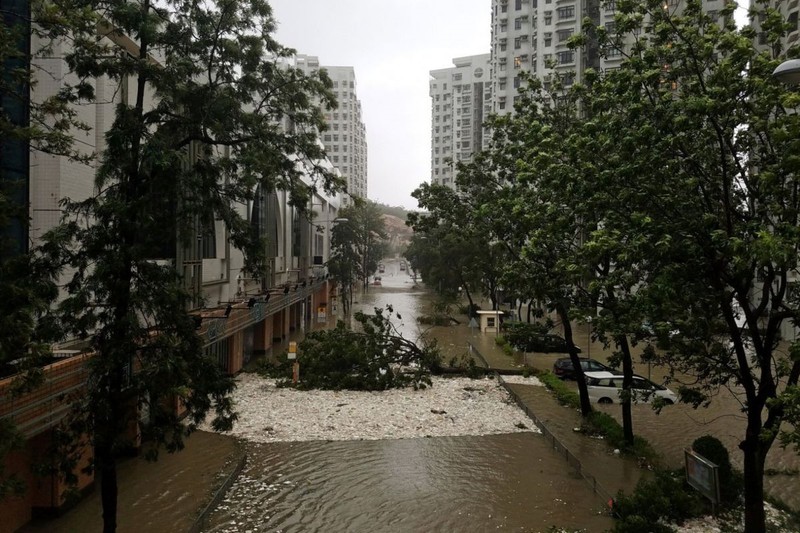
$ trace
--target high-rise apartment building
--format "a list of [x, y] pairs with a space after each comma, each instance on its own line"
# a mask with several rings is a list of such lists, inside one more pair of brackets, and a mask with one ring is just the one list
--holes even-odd
[[504, 114], [513, 111], [514, 100], [523, 84], [521, 73], [527, 72], [541, 80], [547, 90], [552, 74], [558, 73], [566, 86], [581, 78], [585, 69], [592, 64], [601, 68], [613, 67], [621, 61], [623, 55], [617, 50], [607, 50], [608, 58], [588, 57], [586, 50], [573, 50], [568, 47], [569, 38], [579, 32], [583, 18], [591, 15], [592, 11], [599, 24], [604, 24], [610, 31], [613, 27], [615, 1], [587, 0], [492, 0], [491, 67], [493, 86], [493, 113]]
[[[491, 65], [491, 74], [493, 86], [493, 112], [499, 114], [512, 113], [514, 101], [523, 82], [521, 72], [527, 72], [541, 80], [545, 89], [549, 88], [553, 73], [559, 73], [565, 86], [582, 80], [586, 68], [593, 67], [603, 70], [618, 67], [623, 59], [622, 50], [614, 48], [600, 50], [587, 46], [573, 50], [568, 47], [569, 38], [580, 31], [582, 22], [586, 17], [591, 18], [610, 32], [614, 31], [615, 0], [492, 0]], [[726, 0], [704, 0], [702, 8], [712, 15], [723, 9]], [[681, 10], [681, 0], [664, 0], [664, 9]]]
[[453, 58], [453, 67], [430, 71], [429, 91], [432, 109], [431, 118], [431, 183], [455, 187], [455, 172], [454, 163], [470, 161], [474, 153], [488, 146], [489, 137], [483, 123], [492, 109], [491, 100], [492, 96], [489, 69], [490, 54]]
[[[338, 102], [338, 109], [326, 111], [325, 118], [329, 129], [321, 134], [321, 139], [326, 149], [329, 159], [347, 180], [347, 192], [352, 196], [367, 198], [368, 189], [367, 170], [367, 151], [366, 130], [362, 115], [362, 107], [356, 91], [356, 79], [353, 67], [337, 66], [321, 66], [317, 56], [297, 55], [295, 66], [309, 72], [324, 68], [333, 83], [333, 90]], [[349, 205], [351, 198], [347, 195], [343, 195], [343, 205]]]

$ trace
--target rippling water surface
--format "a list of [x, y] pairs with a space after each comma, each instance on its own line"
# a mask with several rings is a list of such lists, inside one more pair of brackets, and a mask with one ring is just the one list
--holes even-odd
[[556, 457], [542, 436], [532, 434], [509, 434], [480, 437], [456, 437], [369, 441], [255, 444], [248, 446], [248, 467], [223, 503], [212, 516], [208, 532], [243, 531], [415, 532], [440, 531], [455, 532], [500, 530], [511, 531], [545, 531], [553, 525], [599, 531], [610, 527], [611, 520], [602, 514], [602, 502], [593, 494], [584, 481], [570, 474], [563, 459]]

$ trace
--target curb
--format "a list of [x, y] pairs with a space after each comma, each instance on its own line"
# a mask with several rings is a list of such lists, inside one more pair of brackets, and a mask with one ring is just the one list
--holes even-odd
[[242, 455], [238, 458], [236, 466], [226, 477], [223, 483], [216, 491], [210, 502], [205, 506], [195, 520], [191, 527], [189, 528], [188, 533], [200, 533], [207, 524], [208, 517], [222, 500], [226, 493], [245, 466], [247, 458], [246, 452], [242, 452]]
[[507, 384], [500, 373], [496, 369], [490, 368], [487, 361], [475, 346], [468, 342], [468, 346], [469, 352], [483, 362], [488, 371], [494, 373], [494, 376], [503, 387], [514, 400], [517, 405], [541, 432], [544, 437], [551, 441], [554, 451], [563, 455], [566, 461], [575, 471], [579, 475], [589, 484], [595, 494], [606, 502], [613, 502], [613, 495], [606, 488], [602, 486], [594, 476], [584, 471], [580, 459], [569, 451], [566, 447], [545, 425]]

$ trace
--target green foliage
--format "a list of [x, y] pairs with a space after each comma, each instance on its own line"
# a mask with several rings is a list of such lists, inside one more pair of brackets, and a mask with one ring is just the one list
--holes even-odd
[[500, 243], [492, 242], [479, 217], [479, 212], [454, 190], [445, 186], [423, 184], [411, 194], [418, 200], [420, 207], [428, 210], [428, 214], [410, 213], [407, 222], [414, 230], [411, 243], [405, 254], [414, 270], [420, 273], [428, 285], [440, 294], [454, 296], [463, 290], [469, 300], [469, 305], [474, 306], [473, 294], [483, 294], [489, 296], [494, 303], [507, 251]]
[[685, 475], [682, 469], [672, 471], [668, 470], [657, 470], [653, 479], [644, 478], [638, 483], [634, 493], [628, 496], [620, 492], [614, 502], [613, 512], [617, 520], [612, 530], [616, 533], [668, 533], [674, 529], [662, 524], [666, 522], [681, 524], [688, 519], [706, 514], [710, 510], [705, 498], [685, 484]]
[[379, 263], [388, 251], [386, 228], [378, 207], [372, 201], [357, 201], [352, 205], [339, 211], [339, 218], [343, 221], [332, 227], [331, 255], [327, 265], [330, 274], [340, 285], [345, 315], [349, 315], [352, 299], [352, 288], [359, 280], [364, 288], [368, 287], [369, 276], [377, 270]]
[[470, 318], [476, 318], [480, 315], [476, 312], [481, 309], [479, 305], [473, 303], [471, 304], [459, 305], [458, 309], [460, 314], [466, 315]]
[[582, 430], [588, 434], [603, 436], [609, 446], [619, 450], [624, 454], [638, 458], [642, 466], [650, 466], [657, 465], [660, 461], [659, 455], [648, 441], [639, 436], [635, 436], [633, 445], [629, 445], [625, 439], [622, 426], [611, 416], [606, 413], [594, 411], [582, 420]]
[[11, 421], [3, 417], [0, 421], [0, 459], [4, 459], [0, 463], [0, 501], [9, 496], [21, 494], [24, 490], [25, 486], [23, 481], [17, 475], [5, 473], [5, 459], [11, 452], [23, 450], [25, 442], [21, 435]]
[[550, 372], [544, 372], [538, 376], [539, 378], [547, 388], [553, 392], [559, 404], [575, 409], [580, 409], [580, 400], [577, 393], [570, 389], [569, 386], [556, 376]]
[[[388, 305], [385, 309], [375, 308], [375, 315], [356, 313], [354, 317], [361, 329], [357, 331], [349, 329], [341, 320], [333, 330], [320, 330], [309, 333], [298, 347], [298, 360], [301, 366], [301, 380], [298, 387], [305, 389], [318, 389], [381, 390], [406, 387], [423, 388], [431, 385], [430, 374], [440, 367], [440, 352], [434, 343], [420, 347], [402, 337], [392, 323], [393, 309]], [[282, 359], [278, 372], [288, 378], [291, 374], [291, 362]]]
[[[211, 413], [214, 429], [229, 429], [236, 418], [230, 396], [234, 383], [205, 352], [188, 310], [202, 305], [177, 257], [194, 262], [200, 228], [216, 227], [233, 247], [243, 250], [246, 271], [262, 277], [267, 266], [263, 236], [253, 229], [245, 206], [281, 190], [299, 214], [309, 205], [313, 189], [338, 190], [343, 182], [323, 162], [325, 154], [315, 132], [325, 129], [322, 111], [313, 102], [334, 107], [331, 84], [324, 72], [308, 74], [281, 63], [294, 53], [271, 38], [276, 24], [265, 0], [228, 0], [221, 2], [104, 0], [95, 2], [47, 4], [52, 16], [72, 17], [76, 10], [90, 14], [87, 24], [70, 28], [69, 46], [63, 47], [68, 68], [63, 84], [66, 95], [72, 90], [69, 80], [77, 80], [90, 95], [96, 79], [108, 84], [103, 98], [115, 98], [98, 163], [91, 196], [63, 200], [64, 221], [45, 235], [40, 255], [67, 272], [61, 288], [64, 296], [55, 311], [66, 336], [88, 339], [95, 354], [90, 363], [87, 393], [75, 399], [69, 427], [90, 434], [95, 452], [94, 467], [102, 479], [114, 479], [118, 451], [128, 444], [125, 435], [135, 415], [134, 404], [151, 415], [144, 434], [153, 457], [163, 444], [169, 452], [182, 449], [184, 437]], [[105, 530], [115, 528], [116, 485], [102, 483]], [[178, 398], [187, 411], [184, 419], [179, 418], [172, 407]], [[117, 38], [98, 39], [99, 30]], [[292, 128], [281, 127], [282, 119], [291, 120]], [[116, 42], [125, 41], [124, 51]]]
[[720, 440], [713, 436], [709, 435], [705, 435], [695, 440], [692, 444], [693, 450], [719, 467], [718, 473], [719, 477], [721, 503], [728, 506], [739, 504], [743, 488], [741, 475], [733, 469], [730, 460], [729, 453]]
[[560, 336], [550, 333], [553, 327], [552, 319], [543, 323], [505, 322], [503, 326], [504, 335], [510, 345], [522, 352], [567, 353], [568, 352], [565, 340]]
[[450, 326], [452, 323], [452, 318], [447, 316], [435, 315], [432, 316], [428, 315], [421, 315], [417, 317], [417, 322], [424, 325], [441, 326]]
[[448, 368], [451, 370], [460, 370], [463, 374], [472, 379], [481, 379], [487, 375], [487, 369], [481, 366], [479, 366], [475, 358], [468, 353], [464, 353], [460, 357], [452, 356], [448, 362]]

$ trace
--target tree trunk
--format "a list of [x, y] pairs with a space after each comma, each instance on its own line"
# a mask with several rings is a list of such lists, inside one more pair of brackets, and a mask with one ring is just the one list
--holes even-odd
[[622, 353], [623, 379], [623, 392], [624, 390], [622, 405], [622, 415], [624, 439], [629, 446], [633, 446], [634, 440], [632, 417], [631, 398], [630, 393], [633, 382], [633, 367], [629, 344], [625, 335], [617, 337], [616, 342]]
[[765, 522], [763, 477], [764, 459], [758, 437], [758, 432], [752, 433], [748, 422], [747, 438], [739, 445], [744, 453], [744, 467], [745, 533], [762, 533], [766, 531]]
[[556, 304], [556, 311], [562, 322], [564, 333], [564, 337], [575, 372], [574, 373], [576, 381], [578, 385], [580, 401], [581, 414], [584, 418], [592, 412], [591, 404], [589, 399], [585, 377], [580, 362], [580, 357], [573, 340], [573, 335], [568, 312], [566, 308], [562, 303]]
[[117, 503], [118, 491], [116, 461], [113, 452], [113, 445], [106, 436], [96, 447], [96, 451], [100, 481], [103, 524], [103, 533], [115, 533], [117, 524]]

